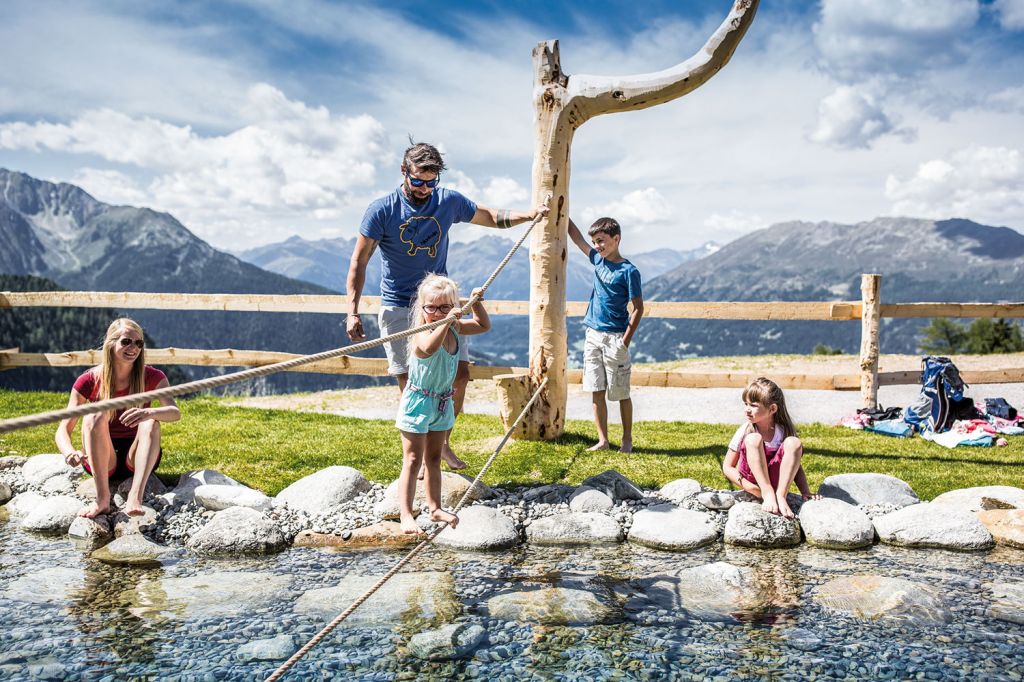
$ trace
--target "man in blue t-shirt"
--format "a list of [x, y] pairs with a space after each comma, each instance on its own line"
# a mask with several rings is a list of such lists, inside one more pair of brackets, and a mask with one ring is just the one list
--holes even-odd
[[623, 433], [620, 452], [632, 452], [632, 403], [630, 397], [631, 364], [628, 347], [637, 329], [644, 310], [640, 273], [634, 265], [620, 255], [621, 227], [615, 219], [605, 217], [595, 221], [588, 231], [592, 243], [587, 242], [573, 221], [569, 220], [569, 236], [594, 266], [594, 286], [584, 320], [586, 327], [583, 388], [592, 393], [593, 413], [599, 441], [589, 451], [609, 449], [606, 399], [619, 402]]
[[[450, 227], [455, 223], [468, 222], [487, 227], [506, 229], [548, 213], [547, 206], [539, 206], [529, 212], [489, 208], [476, 204], [458, 192], [437, 186], [445, 166], [440, 151], [430, 144], [416, 143], [405, 150], [401, 167], [403, 182], [395, 191], [372, 202], [364, 215], [348, 272], [347, 287], [349, 308], [346, 329], [351, 341], [366, 338], [359, 314], [359, 305], [365, 280], [366, 266], [375, 249], [380, 246], [382, 259], [381, 306], [378, 318], [381, 336], [385, 336], [409, 329], [410, 304], [423, 277], [430, 272], [446, 275]], [[389, 364], [388, 372], [397, 378], [400, 390], [404, 390], [408, 375], [407, 362], [407, 340], [384, 344]], [[456, 415], [461, 412], [469, 375], [468, 346], [461, 338], [458, 370], [454, 385], [454, 406]], [[466, 465], [452, 452], [447, 439], [441, 456], [452, 469], [463, 469]]]

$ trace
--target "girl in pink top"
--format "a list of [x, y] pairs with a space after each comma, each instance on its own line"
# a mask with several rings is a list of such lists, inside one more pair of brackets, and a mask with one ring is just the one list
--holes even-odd
[[[161, 406], [153, 409], [149, 403], [111, 413], [96, 413], [83, 417], [82, 439], [83, 451], [75, 448], [71, 438], [78, 418], [72, 418], [61, 421], [56, 433], [56, 443], [68, 463], [74, 467], [81, 463], [94, 477], [97, 497], [95, 503], [83, 509], [79, 514], [91, 518], [108, 512], [110, 508], [110, 479], [132, 477], [132, 485], [123, 510], [128, 515], [143, 515], [142, 498], [145, 485], [160, 459], [160, 423], [180, 420], [180, 412], [172, 398], [160, 399]], [[162, 388], [169, 385], [166, 376], [158, 370], [145, 365], [144, 335], [138, 324], [126, 317], [114, 321], [107, 330], [103, 346], [102, 363], [82, 374], [76, 381], [70, 393], [68, 408], [87, 403]]]
[[811, 492], [801, 462], [803, 454], [802, 444], [787, 410], [781, 388], [769, 379], [760, 376], [752, 382], [742, 391], [746, 420], [738, 429], [731, 442], [723, 464], [723, 472], [729, 481], [743, 490], [762, 499], [763, 511], [791, 518], [795, 516], [785, 499], [789, 489], [795, 481], [805, 500], [820, 498]]

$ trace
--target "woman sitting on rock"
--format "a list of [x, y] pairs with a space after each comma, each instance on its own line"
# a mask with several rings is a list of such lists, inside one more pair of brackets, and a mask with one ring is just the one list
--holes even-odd
[[[76, 450], [71, 438], [78, 418], [72, 418], [61, 421], [56, 433], [56, 444], [68, 463], [74, 467], [81, 463], [95, 479], [96, 503], [81, 510], [80, 515], [91, 518], [108, 512], [110, 503], [110, 480], [133, 479], [123, 510], [128, 515], [143, 515], [142, 498], [146, 483], [158, 464], [162, 454], [160, 423], [180, 420], [180, 412], [172, 398], [160, 399], [161, 407], [151, 408], [151, 403], [118, 411], [92, 414], [84, 417], [82, 432], [83, 450]], [[70, 393], [68, 408], [96, 401], [163, 388], [169, 385], [166, 376], [159, 370], [145, 365], [145, 345], [142, 328], [131, 319], [121, 318], [114, 321], [107, 330], [103, 346], [102, 363], [79, 376]]]

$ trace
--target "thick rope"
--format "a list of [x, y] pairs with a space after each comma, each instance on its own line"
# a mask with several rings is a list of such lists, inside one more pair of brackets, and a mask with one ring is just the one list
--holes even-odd
[[[400, 561], [348, 607], [311, 639], [266, 679], [266, 682], [273, 682], [277, 680], [361, 605], [433, 541], [449, 524], [445, 521], [432, 531]], [[451, 513], [457, 514], [462, 509], [473, 491], [533, 404], [546, 386], [548, 379], [545, 377], [523, 409], [509, 428], [495, 450], [485, 463]]]
[[[447, 324], [451, 321], [447, 318], [397, 333], [348, 346], [220, 376], [203, 379], [164, 388], [86, 404], [75, 407], [0, 421], [0, 433], [4, 433], [95, 413], [118, 410], [158, 400], [196, 392], [245, 380], [264, 376], [307, 364], [359, 352]], [[529, 225], [481, 287], [480, 295], [471, 297], [462, 310], [470, 310], [510, 260], [542, 217], [538, 215]]]

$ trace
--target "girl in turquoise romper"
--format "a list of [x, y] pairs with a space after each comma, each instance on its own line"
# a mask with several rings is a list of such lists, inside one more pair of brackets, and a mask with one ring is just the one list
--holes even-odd
[[425, 490], [431, 521], [448, 523], [453, 528], [459, 523], [457, 516], [441, 509], [441, 453], [446, 434], [454, 425], [453, 385], [459, 360], [460, 336], [483, 333], [490, 329], [490, 321], [482, 302], [476, 302], [471, 320], [460, 320], [463, 312], [459, 306], [458, 285], [448, 277], [429, 273], [420, 284], [411, 311], [411, 326], [418, 326], [446, 318], [448, 323], [409, 337], [408, 379], [401, 399], [396, 424], [402, 436], [404, 454], [398, 492], [402, 531], [409, 534], [423, 533], [416, 523], [413, 508], [418, 473], [425, 459]]

